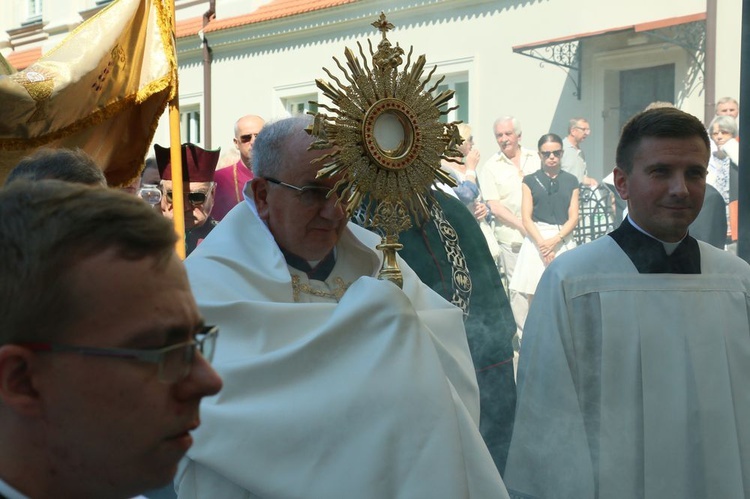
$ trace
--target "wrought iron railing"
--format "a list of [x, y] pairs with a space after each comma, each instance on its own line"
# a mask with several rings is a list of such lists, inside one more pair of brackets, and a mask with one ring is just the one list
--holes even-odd
[[580, 185], [579, 198], [579, 218], [578, 223], [574, 232], [574, 237], [578, 245], [592, 241], [607, 234], [616, 227], [615, 220], [615, 215], [614, 194], [604, 186], [601, 185], [596, 188], [592, 188], [584, 185]]

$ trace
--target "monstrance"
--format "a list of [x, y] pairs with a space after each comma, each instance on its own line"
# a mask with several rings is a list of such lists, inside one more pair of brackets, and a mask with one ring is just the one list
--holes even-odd
[[346, 205], [348, 217], [356, 209], [360, 210], [365, 227], [376, 229], [383, 237], [377, 248], [385, 254], [378, 278], [390, 280], [401, 287], [403, 283], [402, 275], [397, 263], [396, 251], [403, 247], [398, 241], [399, 233], [410, 228], [412, 218], [418, 223], [429, 218], [428, 200], [432, 184], [439, 181], [455, 187], [453, 179], [440, 168], [442, 158], [454, 161], [462, 155], [456, 148], [462, 141], [456, 125], [461, 122], [442, 123], [440, 118], [456, 108], [445, 108], [455, 92], [448, 90], [435, 94], [444, 76], [425, 91], [436, 67], [424, 78], [425, 55], [421, 55], [411, 65], [412, 46], [402, 70], [404, 50], [397, 45], [393, 47], [385, 34], [394, 27], [381, 12], [380, 19], [371, 24], [383, 34], [375, 52], [368, 38], [372, 67], [368, 63], [361, 44], [357, 43], [361, 60], [347, 47], [344, 52], [346, 67], [337, 59], [333, 58], [348, 83], [343, 83], [327, 69], [323, 69], [336, 85], [317, 78], [316, 85], [333, 104], [318, 103], [318, 107], [330, 113], [316, 113], [309, 131], [315, 138], [310, 149], [333, 150], [315, 161], [324, 163], [317, 173], [318, 178], [342, 175], [334, 188]]

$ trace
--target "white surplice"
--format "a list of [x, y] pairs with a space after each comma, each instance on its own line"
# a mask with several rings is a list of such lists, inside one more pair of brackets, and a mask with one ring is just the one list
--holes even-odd
[[375, 275], [380, 265], [380, 256], [372, 248], [381, 241], [377, 235], [349, 223], [337, 247], [337, 263], [325, 284], [294, 271], [303, 283], [324, 291], [337, 288], [341, 281], [350, 286], [337, 303], [318, 303], [313, 293], [295, 303], [289, 268], [268, 230], [247, 202], [236, 206], [186, 261], [192, 288], [205, 321], [221, 326], [213, 365], [224, 379], [224, 390], [201, 405], [201, 426], [194, 434], [195, 442], [175, 479], [180, 498], [405, 498], [484, 498], [507, 497], [507, 492], [478, 431], [478, 391], [460, 311], [424, 285], [401, 260], [404, 281], [403, 292], [391, 283], [357, 275]]
[[701, 275], [640, 274], [612, 237], [605, 237], [560, 256], [551, 264], [541, 280], [529, 316], [520, 355], [516, 420], [505, 477], [511, 497], [568, 498], [750, 498], [750, 268], [744, 261], [700, 242]]

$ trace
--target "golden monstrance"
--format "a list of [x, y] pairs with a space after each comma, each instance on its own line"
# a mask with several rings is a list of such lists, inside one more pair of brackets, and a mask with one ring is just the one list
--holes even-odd
[[309, 131], [316, 139], [309, 148], [334, 150], [315, 161], [324, 163], [317, 173], [317, 178], [343, 175], [334, 188], [346, 204], [348, 217], [356, 209], [360, 210], [365, 227], [374, 229], [382, 235], [382, 242], [376, 247], [385, 254], [378, 278], [390, 280], [401, 287], [404, 281], [396, 259], [396, 252], [403, 247], [398, 242], [399, 233], [410, 228], [412, 216], [418, 223], [429, 218], [428, 200], [432, 184], [439, 181], [455, 187], [453, 179], [440, 168], [442, 158], [454, 161], [462, 155], [456, 148], [462, 142], [456, 125], [461, 122], [442, 123], [440, 118], [456, 108], [443, 109], [455, 93], [450, 89], [434, 95], [444, 76], [430, 88], [425, 90], [436, 67], [423, 79], [426, 57], [422, 54], [411, 65], [412, 46], [402, 70], [404, 50], [397, 45], [393, 47], [385, 34], [394, 27], [381, 12], [379, 20], [371, 24], [383, 34], [375, 52], [368, 38], [371, 67], [361, 45], [357, 43], [361, 60], [347, 47], [344, 52], [346, 67], [333, 58], [348, 83], [344, 83], [324, 67], [325, 73], [335, 82], [335, 86], [320, 79], [316, 80], [317, 87], [333, 102], [331, 106], [319, 102], [318, 107], [331, 114], [316, 113]]

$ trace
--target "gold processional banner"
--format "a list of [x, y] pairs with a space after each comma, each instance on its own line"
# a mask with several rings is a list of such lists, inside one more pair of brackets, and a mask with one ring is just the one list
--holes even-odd
[[0, 108], [3, 116], [0, 122], [0, 183], [21, 158], [41, 147], [79, 147], [91, 155], [104, 171], [111, 186], [126, 185], [140, 173], [160, 117], [176, 89], [176, 61], [172, 32], [172, 17], [162, 0], [116, 0], [103, 10], [79, 26], [57, 46], [23, 71], [9, 72], [7, 62], [0, 57]]

